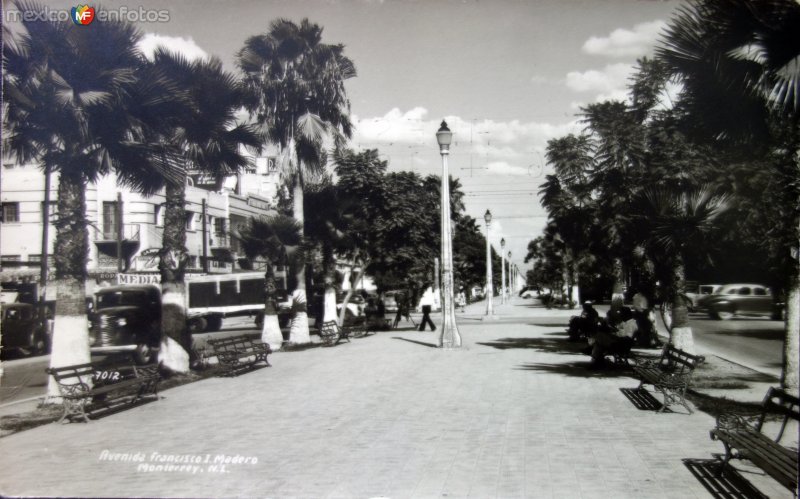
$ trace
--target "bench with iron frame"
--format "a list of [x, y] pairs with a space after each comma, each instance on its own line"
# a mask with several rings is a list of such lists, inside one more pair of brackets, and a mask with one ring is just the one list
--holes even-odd
[[101, 407], [108, 409], [124, 403], [132, 404], [148, 395], [158, 399], [157, 389], [160, 376], [156, 366], [138, 367], [134, 365], [114, 366], [103, 366], [96, 364], [86, 363], [84, 364], [47, 368], [46, 372], [54, 378], [58, 387], [64, 411], [58, 422], [78, 416], [88, 423], [88, 414]]
[[655, 361], [644, 361], [633, 367], [635, 373], [640, 377], [641, 381], [637, 391], [642, 389], [644, 384], [652, 384], [655, 390], [663, 394], [664, 402], [658, 412], [662, 412], [675, 402], [684, 406], [692, 414], [692, 410], [686, 402], [685, 395], [691, 383], [693, 373], [697, 366], [705, 361], [705, 357], [690, 354], [669, 344], [666, 344], [659, 359]]
[[270, 367], [267, 357], [272, 351], [269, 345], [247, 335], [234, 336], [207, 340], [208, 345], [212, 347], [212, 351], [206, 353], [206, 357], [217, 357], [223, 375], [232, 375], [245, 370], [253, 369], [261, 361], [266, 367]]
[[319, 334], [322, 341], [325, 346], [333, 346], [344, 340], [350, 341], [350, 337], [361, 337], [368, 334], [365, 326], [341, 326], [335, 321], [324, 321], [319, 330]]
[[[711, 440], [720, 440], [725, 448], [725, 455], [718, 472], [721, 476], [732, 458], [748, 460], [797, 495], [798, 479], [798, 450], [784, 447], [780, 442], [789, 420], [800, 421], [800, 399], [780, 389], [771, 387], [764, 398], [760, 415], [754, 424], [749, 423], [741, 414], [723, 413], [717, 417], [716, 427], [710, 431]], [[769, 413], [779, 414], [783, 417], [780, 429], [774, 440], [763, 433], [763, 425]]]

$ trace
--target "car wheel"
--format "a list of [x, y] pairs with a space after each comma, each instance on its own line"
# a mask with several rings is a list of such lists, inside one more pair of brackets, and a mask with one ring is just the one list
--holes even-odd
[[154, 359], [155, 352], [153, 348], [146, 344], [138, 344], [133, 352], [133, 358], [136, 364], [143, 365], [148, 364]]
[[189, 320], [187, 326], [190, 333], [199, 333], [205, 331], [207, 327], [207, 323], [206, 319], [202, 317], [200, 317]]
[[716, 318], [720, 320], [728, 320], [732, 319], [735, 315], [735, 310], [728, 311], [726, 310], [720, 310], [715, 312]]
[[219, 331], [222, 326], [223, 318], [220, 316], [212, 316], [207, 319], [207, 327], [208, 331]]

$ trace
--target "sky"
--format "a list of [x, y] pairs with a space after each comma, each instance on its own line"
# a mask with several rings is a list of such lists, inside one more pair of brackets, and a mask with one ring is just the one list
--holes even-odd
[[[136, 23], [144, 35], [142, 47], [146, 52], [161, 44], [192, 57], [218, 57], [229, 71], [236, 71], [236, 54], [248, 37], [268, 31], [271, 20], [282, 17], [298, 22], [305, 17], [324, 28], [323, 43], [345, 44], [345, 54], [353, 60], [359, 75], [346, 83], [355, 130], [350, 147], [359, 150], [377, 148], [392, 170], [412, 170], [422, 175], [442, 173], [435, 133], [444, 118], [454, 133], [448, 171], [462, 183], [467, 213], [478, 220], [484, 231], [483, 213], [491, 209], [490, 242], [499, 251], [501, 237], [506, 241], [505, 249], [523, 272], [531, 265], [523, 263], [529, 241], [540, 235], [547, 217], [539, 202], [538, 189], [549, 169], [543, 160], [548, 140], [581, 131], [580, 106], [607, 99], [626, 99], [625, 87], [637, 59], [651, 54], [660, 32], [681, 2], [665, 0], [160, 0], [103, 0], [104, 9], [117, 10], [134, 22], [138, 16], [146, 19]], [[44, 2], [53, 9], [70, 9], [78, 4], [60, 0]], [[4, 10], [11, 5], [3, 0]]]

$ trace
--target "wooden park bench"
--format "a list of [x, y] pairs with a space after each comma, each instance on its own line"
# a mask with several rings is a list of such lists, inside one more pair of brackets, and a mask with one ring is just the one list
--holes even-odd
[[[779, 444], [790, 418], [800, 422], [800, 399], [780, 389], [770, 387], [762, 404], [762, 411], [755, 424], [751, 424], [741, 415], [725, 413], [718, 416], [716, 426], [710, 433], [711, 439], [721, 441], [725, 448], [725, 455], [719, 470], [719, 476], [723, 473], [731, 458], [747, 459], [797, 495], [798, 450], [785, 447]], [[762, 432], [763, 426], [769, 412], [783, 416], [781, 428], [774, 440]]]
[[319, 329], [319, 334], [322, 341], [325, 346], [332, 346], [338, 344], [339, 341], [344, 340], [350, 341], [350, 337], [361, 337], [368, 334], [365, 326], [341, 326], [335, 321], [325, 321]]
[[669, 344], [666, 344], [659, 359], [655, 361], [645, 361], [633, 367], [635, 373], [640, 377], [641, 381], [637, 391], [642, 389], [644, 384], [652, 384], [655, 390], [663, 394], [664, 402], [658, 412], [663, 412], [670, 404], [679, 403], [685, 407], [690, 413], [694, 413], [685, 400], [685, 394], [690, 385], [694, 369], [706, 359], [702, 356], [692, 355]]
[[114, 366], [102, 366], [90, 363], [66, 366], [45, 369], [57, 381], [64, 411], [59, 423], [74, 416], [81, 416], [85, 422], [89, 421], [88, 414], [99, 407], [110, 409], [123, 403], [131, 404], [147, 396], [158, 398], [157, 389], [160, 376], [156, 366], [138, 367], [134, 365]]
[[269, 345], [247, 335], [238, 335], [229, 337], [207, 340], [208, 345], [212, 347], [213, 351], [206, 353], [206, 357], [217, 357], [223, 375], [233, 375], [253, 368], [261, 361], [266, 367], [270, 366], [267, 357], [272, 351]]

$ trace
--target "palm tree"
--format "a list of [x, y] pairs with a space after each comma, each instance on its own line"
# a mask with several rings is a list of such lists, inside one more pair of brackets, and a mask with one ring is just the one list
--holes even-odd
[[593, 220], [593, 206], [592, 191], [589, 178], [593, 168], [592, 145], [590, 139], [584, 135], [579, 136], [569, 135], [562, 138], [549, 140], [546, 153], [547, 161], [554, 166], [555, 174], [547, 176], [539, 191], [542, 203], [565, 245], [564, 272], [564, 280], [567, 284], [567, 296], [571, 304], [577, 303], [579, 278], [579, 262], [582, 255], [588, 247], [589, 238], [588, 233]]
[[695, 353], [692, 331], [688, 319], [688, 311], [684, 297], [686, 291], [684, 265], [685, 257], [689, 251], [695, 252], [702, 251], [708, 237], [715, 230], [715, 222], [727, 208], [727, 196], [714, 194], [708, 187], [697, 190], [687, 191], [675, 191], [667, 189], [652, 189], [644, 191], [638, 202], [638, 220], [645, 228], [646, 239], [641, 242], [652, 261], [662, 269], [664, 279], [662, 284], [666, 292], [671, 308], [670, 342], [676, 347], [690, 353]]
[[[154, 193], [166, 179], [177, 179], [180, 169], [168, 151], [147, 142], [146, 130], [154, 109], [168, 100], [162, 79], [146, 70], [136, 44], [141, 34], [130, 24], [110, 21], [95, 24], [89, 29], [77, 29], [68, 21], [41, 21], [38, 16], [22, 16], [24, 31], [3, 46], [4, 151], [21, 163], [38, 162], [46, 173], [58, 173], [58, 213], [54, 253], [57, 296], [51, 363], [53, 367], [89, 362], [88, 327], [84, 301], [89, 247], [85, 193], [87, 184], [112, 171], [116, 172], [120, 183], [146, 194]], [[17, 8], [25, 12], [42, 12], [44, 8], [35, 3], [19, 2]], [[57, 393], [55, 384], [51, 382], [48, 393]], [[145, 73], [147, 80], [139, 79]]]
[[[299, 25], [285, 19], [278, 19], [272, 23], [267, 33], [248, 38], [238, 55], [237, 62], [254, 97], [247, 107], [257, 123], [263, 126], [270, 141], [279, 145], [284, 151], [283, 167], [292, 185], [294, 218], [304, 224], [304, 204], [303, 197], [306, 179], [312, 172], [322, 170], [325, 166], [322, 150], [324, 138], [332, 136], [337, 146], [352, 135], [352, 125], [349, 118], [349, 105], [344, 86], [344, 81], [357, 75], [352, 61], [345, 56], [343, 45], [322, 44], [322, 28], [304, 18]], [[310, 340], [306, 312], [301, 308], [292, 323], [291, 342], [307, 344]], [[300, 304], [306, 304], [305, 281], [305, 270], [302, 266], [296, 270], [297, 288], [293, 294], [294, 300]]]
[[[184, 56], [158, 48], [154, 53], [152, 65], [183, 91], [189, 105], [164, 126], [165, 130], [157, 140], [166, 142], [179, 151], [186, 163], [195, 169], [213, 176], [219, 186], [225, 177], [233, 174], [250, 163], [249, 157], [243, 153], [243, 147], [259, 149], [262, 141], [252, 125], [236, 123], [236, 113], [242, 106], [246, 95], [242, 84], [230, 73], [224, 71], [218, 59], [188, 61]], [[162, 340], [158, 361], [168, 369], [184, 373], [189, 369], [192, 338], [186, 325], [184, 272], [189, 259], [186, 247], [186, 219], [185, 200], [186, 174], [177, 182], [167, 183], [165, 193], [164, 226], [159, 264], [162, 287]]]
[[300, 224], [292, 218], [284, 215], [274, 215], [251, 220], [240, 233], [242, 248], [246, 256], [252, 260], [258, 257], [266, 259], [266, 278], [265, 314], [262, 330], [262, 341], [268, 344], [275, 351], [282, 349], [283, 338], [278, 319], [275, 294], [276, 288], [274, 276], [274, 266], [279, 264], [287, 266], [298, 265], [304, 265], [304, 260], [300, 251], [302, 239]]
[[613, 257], [613, 268], [614, 282], [612, 294], [612, 308], [622, 306], [624, 282], [624, 260], [630, 255], [631, 201], [635, 187], [633, 172], [640, 169], [644, 153], [644, 140], [642, 123], [637, 120], [637, 113], [633, 112], [622, 102], [608, 102], [590, 104], [582, 109], [584, 121], [592, 132], [595, 144], [595, 155], [596, 167], [592, 175], [592, 187], [597, 190], [598, 218], [604, 226], [603, 234], [607, 237], [606, 246]]
[[[800, 206], [800, 190], [797, 186], [799, 156], [795, 137], [788, 137], [783, 131], [797, 129], [800, 100], [800, 47], [797, 32], [800, 27], [800, 4], [792, 0], [766, 0], [755, 2], [744, 0], [730, 0], [723, 2], [701, 0], [680, 8], [670, 23], [656, 53], [665, 63], [670, 74], [683, 84], [681, 99], [701, 132], [727, 147], [733, 146], [748, 155], [780, 155], [782, 166], [777, 168], [781, 185], [795, 187], [782, 189], [772, 195], [781, 197], [773, 202], [786, 206]], [[800, 239], [800, 212], [796, 209], [786, 213], [792, 220], [778, 222], [783, 229], [774, 239], [780, 241], [777, 259], [785, 270], [787, 292], [786, 307], [786, 334], [782, 380], [783, 386], [796, 391], [800, 385], [800, 265], [797, 258], [787, 258]]]

